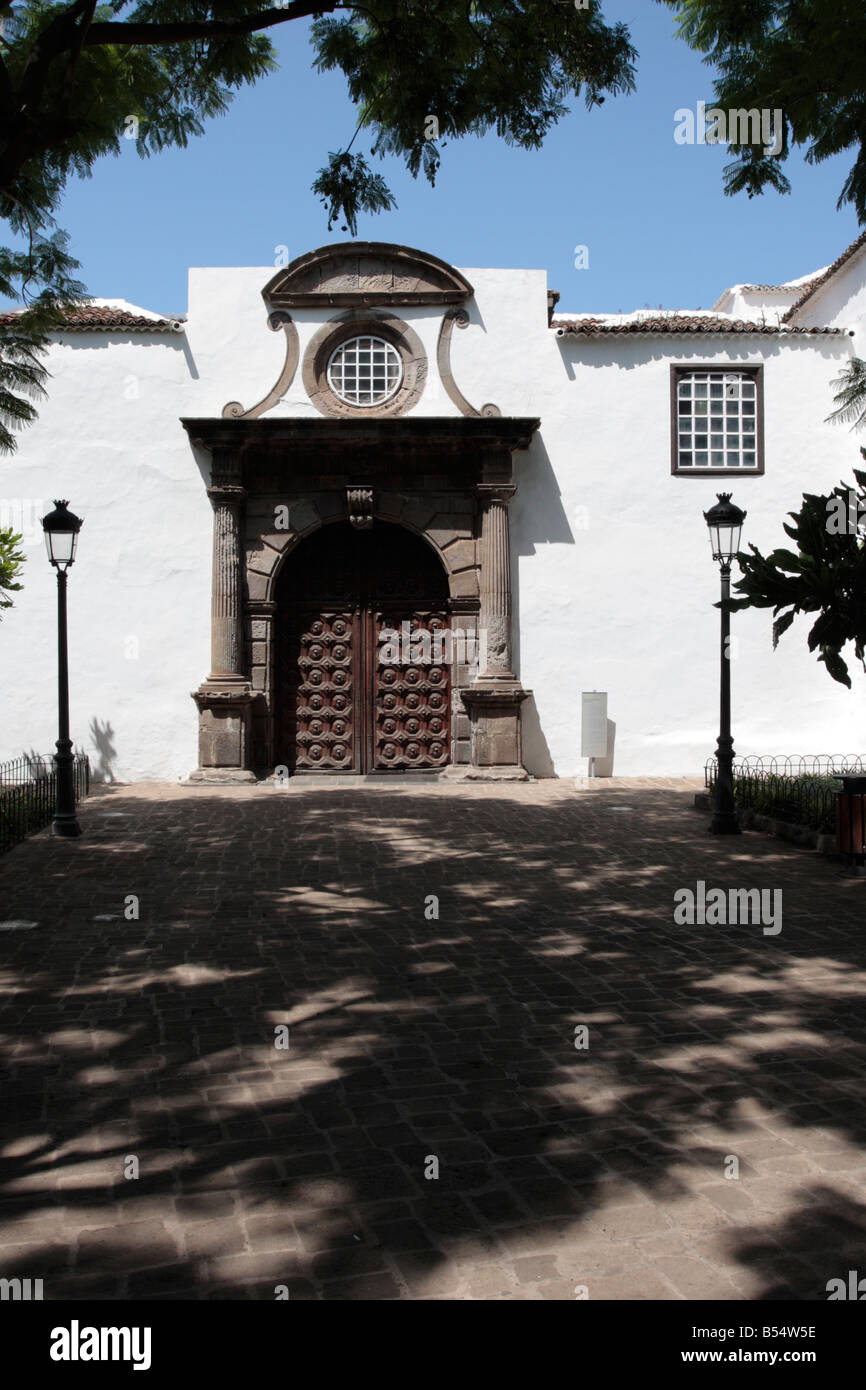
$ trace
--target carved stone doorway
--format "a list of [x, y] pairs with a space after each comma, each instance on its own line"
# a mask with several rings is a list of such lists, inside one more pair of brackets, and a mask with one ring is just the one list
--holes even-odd
[[286, 558], [276, 582], [275, 644], [276, 688], [274, 732], [276, 765], [286, 765], [290, 772], [352, 773], [438, 771], [450, 762], [450, 608], [447, 576], [433, 551], [422, 539], [401, 527], [376, 520], [360, 529], [345, 521], [327, 525], [300, 543]]
[[[513, 667], [511, 622], [512, 600], [508, 510], [513, 491], [513, 453], [528, 447], [538, 420], [526, 418], [426, 416], [418, 419], [189, 418], [182, 421], [193, 443], [211, 453], [206, 475], [213, 512], [213, 577], [211, 619], [211, 672], [193, 695], [199, 710], [199, 765], [190, 780], [206, 782], [252, 781], [291, 764], [299, 771], [298, 730], [286, 729], [287, 710], [296, 709], [301, 680], [292, 696], [291, 658], [281, 646], [291, 605], [299, 618], [304, 592], [293, 596], [291, 574], [304, 584], [302, 550], [321, 531], [321, 544], [333, 544], [331, 570], [342, 563], [338, 541], [325, 542], [325, 533], [341, 526], [346, 546], [366, 545], [379, 570], [354, 571], [353, 586], [336, 593], [326, 585], [308, 598], [337, 615], [338, 599], [349, 599], [353, 661], [362, 652], [365, 668], [352, 667], [353, 727], [347, 755], [333, 769], [444, 767], [448, 778], [523, 780], [519, 708], [528, 695]], [[417, 621], [452, 623], [452, 660], [443, 676], [450, 735], [439, 750], [439, 701], [414, 697], [435, 694], [433, 672], [419, 668], [427, 689], [415, 690], [414, 661], [395, 660], [392, 691], [373, 689], [371, 655], [379, 645], [368, 629], [376, 613], [401, 629], [415, 612]], [[432, 586], [401, 590], [396, 579], [419, 581], [434, 564]], [[332, 721], [300, 730], [315, 738], [335, 733]], [[393, 555], [390, 588], [380, 587], [388, 554]], [[326, 748], [318, 747], [320, 768]]]

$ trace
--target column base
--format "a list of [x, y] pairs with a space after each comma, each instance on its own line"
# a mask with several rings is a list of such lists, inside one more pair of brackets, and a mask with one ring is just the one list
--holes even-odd
[[199, 710], [199, 768], [190, 774], [190, 780], [197, 782], [253, 782], [257, 780], [250, 767], [250, 707], [254, 696], [250, 684], [241, 678], [210, 677], [191, 695]]
[[528, 780], [528, 775], [522, 765], [522, 745], [520, 723], [520, 705], [532, 692], [523, 689], [515, 677], [495, 681], [484, 679], [459, 692], [470, 717], [470, 763], [465, 769], [465, 777], [470, 780]]

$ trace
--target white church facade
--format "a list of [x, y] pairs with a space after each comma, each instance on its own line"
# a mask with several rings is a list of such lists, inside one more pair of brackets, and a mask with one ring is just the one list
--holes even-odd
[[[781, 523], [806, 491], [828, 492], [861, 463], [856, 436], [827, 422], [834, 380], [854, 355], [866, 357], [866, 234], [826, 269], [780, 286], [735, 285], [710, 310], [601, 315], [560, 312], [544, 271], [456, 268], [425, 251], [370, 241], [328, 245], [278, 268], [192, 269], [187, 316], [174, 320], [121, 302], [89, 301], [72, 314], [49, 352], [49, 394], [2, 474], [0, 520], [24, 534], [24, 587], [0, 623], [1, 760], [52, 750], [56, 723], [54, 575], [44, 556], [39, 518], [61, 497], [84, 521], [69, 582], [70, 734], [102, 780], [246, 780], [303, 774], [436, 773], [455, 779], [580, 776], [582, 693], [607, 693], [607, 738], [593, 771], [626, 775], [696, 775], [714, 751], [718, 720], [718, 580], [702, 515], [724, 490], [747, 514], [742, 537], [766, 552], [786, 542]], [[801, 620], [773, 652], [769, 614], [750, 610], [733, 616], [733, 729], [736, 754], [860, 752], [864, 740], [863, 691], [834, 684], [806, 648]]]

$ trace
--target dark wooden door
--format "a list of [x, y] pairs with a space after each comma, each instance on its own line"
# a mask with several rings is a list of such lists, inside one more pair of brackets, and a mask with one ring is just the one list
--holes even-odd
[[292, 770], [358, 771], [360, 766], [357, 709], [360, 652], [358, 614], [352, 608], [304, 607], [299, 605], [291, 610], [283, 637], [282, 684], [286, 697], [282, 711], [284, 723], [283, 754]]
[[368, 531], [355, 531], [345, 523], [327, 527], [299, 547], [285, 567], [278, 588], [275, 727], [277, 760], [296, 772], [426, 771], [443, 767], [450, 761], [450, 652], [446, 635], [450, 626], [446, 579], [437, 558], [423, 541], [397, 527], [376, 522]]
[[[441, 638], [448, 629], [448, 613], [439, 607], [415, 607], [409, 613], [403, 610], [373, 611], [370, 616], [371, 647], [377, 655], [373, 684], [374, 716], [370, 766], [377, 771], [391, 769], [435, 769], [446, 765], [450, 758], [450, 667], [447, 660], [448, 652]], [[400, 661], [382, 661], [382, 654], [387, 650], [381, 636], [397, 631], [401, 634]], [[434, 644], [437, 632], [441, 637], [437, 648]]]

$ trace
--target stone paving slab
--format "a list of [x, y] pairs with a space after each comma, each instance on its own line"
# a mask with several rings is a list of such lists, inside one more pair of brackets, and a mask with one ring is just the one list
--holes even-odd
[[[490, 785], [314, 783], [216, 788], [155, 784], [98, 788], [82, 808], [80, 841], [34, 836], [0, 860], [0, 1102], [0, 1278], [43, 1278], [45, 1298], [272, 1299], [280, 1285], [291, 1299], [825, 1299], [827, 1280], [866, 1270], [866, 958], [863, 879], [846, 878], [836, 864], [757, 832], [714, 838], [692, 803], [697, 781], [647, 779]], [[768, 935], [762, 922], [679, 925], [674, 893], [710, 887], [781, 890], [781, 931]]]

